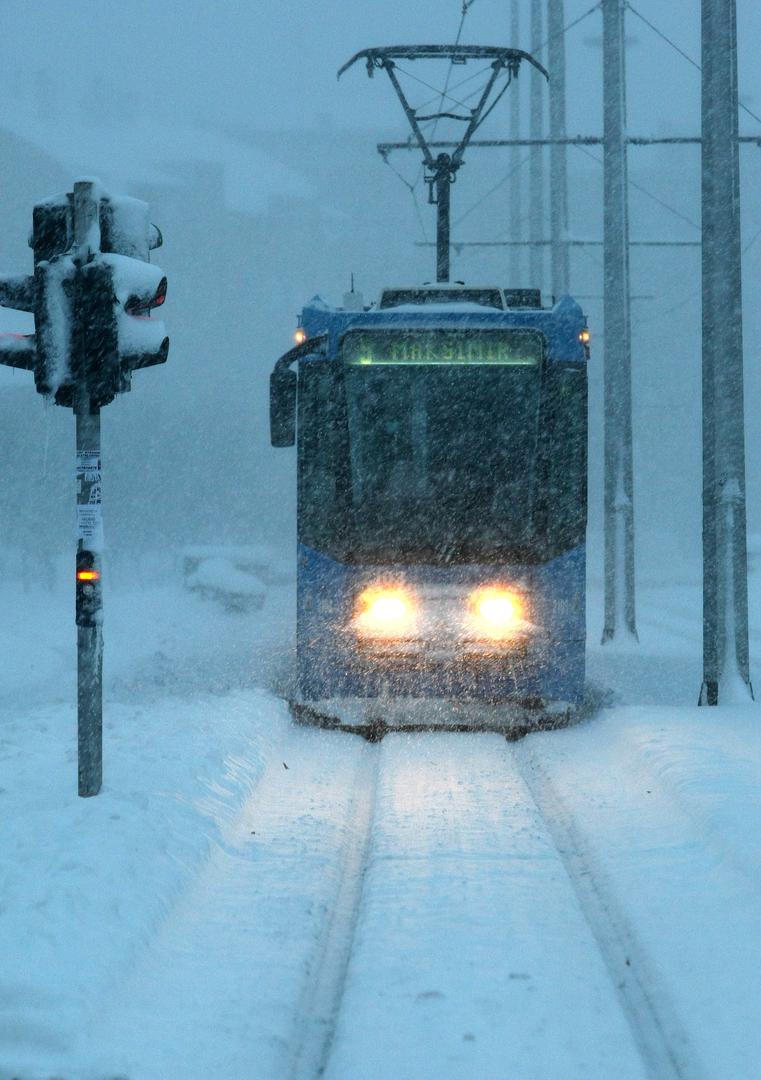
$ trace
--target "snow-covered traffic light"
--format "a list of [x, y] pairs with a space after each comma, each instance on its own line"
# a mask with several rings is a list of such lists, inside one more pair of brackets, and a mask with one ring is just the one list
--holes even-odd
[[33, 314], [34, 334], [0, 334], [0, 363], [34, 372], [36, 391], [64, 406], [73, 408], [76, 419], [77, 543], [75, 587], [78, 652], [78, 753], [79, 795], [97, 795], [102, 779], [102, 633], [103, 611], [101, 581], [102, 552], [100, 410], [118, 395], [130, 389], [133, 370], [166, 362], [169, 344], [163, 323], [150, 314], [165, 302], [168, 282], [162, 270], [150, 264], [150, 251], [162, 243], [160, 231], [150, 223], [148, 205], [137, 199], [109, 196], [93, 181], [78, 181], [71, 192], [35, 205], [30, 243], [34, 253], [34, 271], [32, 275], [0, 278], [0, 305]]
[[81, 348], [72, 352], [75, 385], [83, 381], [92, 402], [100, 407], [109, 403], [119, 394], [130, 390], [132, 372], [137, 369], [163, 363], [167, 360], [169, 342], [163, 322], [150, 317], [150, 311], [164, 303], [167, 286], [166, 277], [159, 268], [130, 257], [116, 254], [103, 254], [98, 258], [78, 269], [75, 285], [76, 296], [74, 325], [81, 337]]
[[110, 388], [116, 393], [130, 390], [132, 371], [164, 363], [167, 358], [169, 343], [163, 322], [150, 314], [165, 302], [167, 290], [167, 279], [162, 270], [155, 266], [124, 255], [102, 255], [102, 261], [109, 270], [111, 294], [113, 298], [113, 328], [115, 352], [104, 358], [104, 363], [114, 365], [113, 380]]
[[75, 407], [77, 395], [86, 392], [93, 407], [102, 407], [130, 388], [132, 370], [166, 362], [169, 343], [163, 323], [150, 317], [152, 310], [164, 303], [168, 283], [163, 271], [149, 263], [150, 251], [162, 243], [161, 233], [149, 220], [147, 204], [137, 199], [109, 196], [90, 184], [90, 200], [90, 225], [78, 238], [75, 226], [75, 193], [47, 200], [34, 207], [31, 243], [36, 264], [33, 276], [0, 278], [0, 305], [34, 314], [35, 335], [0, 335], [0, 364], [34, 371], [36, 390], [61, 405]]

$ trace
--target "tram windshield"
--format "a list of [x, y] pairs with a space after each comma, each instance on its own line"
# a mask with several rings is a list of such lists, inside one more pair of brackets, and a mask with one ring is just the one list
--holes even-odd
[[[406, 330], [394, 342], [390, 331], [367, 334], [344, 352], [344, 365], [312, 364], [309, 379], [315, 387], [302, 396], [302, 540], [339, 558], [368, 562], [427, 561], [489, 561], [524, 553], [531, 545], [537, 479], [543, 336], [533, 331], [477, 331], [473, 341], [446, 340], [439, 332], [416, 331], [417, 343]], [[456, 354], [449, 363], [436, 358], [442, 346]]]

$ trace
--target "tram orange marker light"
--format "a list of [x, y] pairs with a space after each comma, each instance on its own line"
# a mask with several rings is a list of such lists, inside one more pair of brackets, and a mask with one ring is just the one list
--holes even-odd
[[88, 582], [96, 581], [100, 579], [100, 573], [95, 570], [79, 570], [76, 575], [77, 581]]
[[307, 334], [304, 328], [298, 327], [294, 334], [294, 340], [296, 345], [300, 345], [304, 343], [307, 339]]

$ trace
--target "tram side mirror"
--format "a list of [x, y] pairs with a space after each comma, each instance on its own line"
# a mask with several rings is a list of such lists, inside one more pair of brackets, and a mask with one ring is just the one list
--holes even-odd
[[296, 412], [298, 377], [295, 371], [287, 368], [273, 371], [270, 376], [270, 423], [271, 443], [272, 447], [288, 447], [295, 445], [296, 427]]

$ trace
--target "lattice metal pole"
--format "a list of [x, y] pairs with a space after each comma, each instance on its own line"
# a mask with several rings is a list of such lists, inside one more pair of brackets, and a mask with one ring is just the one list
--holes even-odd
[[602, 0], [603, 28], [604, 198], [604, 397], [605, 401], [604, 468], [604, 618], [603, 643], [624, 636], [636, 638], [635, 599], [631, 365], [631, 348], [627, 174], [624, 20], [625, 0]]
[[703, 428], [704, 667], [700, 702], [707, 705], [752, 699], [749, 670], [744, 429], [741, 248], [739, 167], [736, 0], [702, 0], [702, 150]]
[[[557, 297], [570, 292], [570, 270], [569, 249], [567, 244], [568, 206], [567, 148], [563, 143], [552, 143], [550, 150], [550, 204], [551, 252], [551, 283], [553, 295]], [[548, 34], [548, 67], [550, 72], [549, 97], [549, 126], [551, 139], [563, 139], [566, 134], [566, 57], [564, 27], [564, 0], [548, 0], [547, 12]]]

